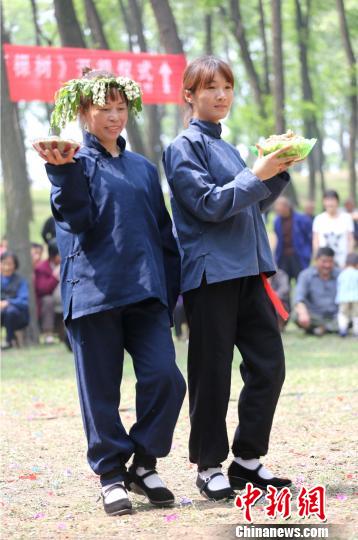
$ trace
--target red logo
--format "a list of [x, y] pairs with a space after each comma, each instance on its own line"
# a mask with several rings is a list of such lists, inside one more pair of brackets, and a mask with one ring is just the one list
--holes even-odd
[[265, 497], [269, 504], [264, 507], [265, 513], [268, 517], [274, 519], [279, 514], [284, 519], [288, 519], [291, 515], [291, 506], [292, 494], [287, 486], [279, 491], [278, 489], [273, 486], [268, 486], [266, 497]]
[[325, 487], [321, 486], [317, 486], [312, 488], [308, 490], [303, 486], [300, 491], [297, 499], [298, 515], [305, 518], [311, 515], [316, 515], [322, 521], [326, 521], [325, 506]]
[[253, 487], [252, 483], [247, 483], [245, 491], [243, 496], [237, 495], [235, 499], [235, 506], [240, 509], [245, 509], [245, 513], [244, 516], [246, 521], [250, 523], [252, 522], [251, 511], [250, 513], [251, 508], [259, 498], [263, 495], [263, 491], [261, 489]]
[[[325, 504], [325, 487], [317, 485], [308, 490], [302, 485], [297, 497], [297, 508], [299, 517], [304, 518], [315, 515], [321, 521], [326, 521]], [[280, 490], [273, 486], [268, 485], [265, 499], [267, 503], [264, 507], [265, 515], [272, 519], [279, 517], [286, 519], [291, 518], [291, 512], [292, 494], [289, 488], [285, 487]], [[242, 495], [237, 495], [235, 499], [235, 506], [244, 511], [244, 518], [246, 522], [252, 523], [251, 509], [263, 494], [262, 490], [253, 486], [251, 482], [247, 483]]]

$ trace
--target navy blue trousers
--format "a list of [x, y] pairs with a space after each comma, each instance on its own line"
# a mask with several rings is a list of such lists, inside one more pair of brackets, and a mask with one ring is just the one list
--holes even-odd
[[[186, 391], [185, 381], [175, 362], [175, 351], [172, 339], [167, 308], [154, 299], [66, 321], [75, 360], [78, 389], [83, 421], [88, 443], [88, 462], [95, 473], [100, 475], [102, 486], [125, 478], [126, 463], [133, 453], [136, 464], [151, 467], [155, 466], [156, 458], [166, 456], [170, 451], [174, 429]], [[120, 390], [125, 350], [131, 355], [137, 380], [136, 389], [136, 422], [127, 434], [119, 416]]]
[[16, 306], [10, 304], [1, 311], [1, 326], [4, 326], [6, 329], [6, 339], [9, 344], [15, 337], [15, 331], [25, 328], [29, 322], [29, 316], [27, 310], [20, 309]]

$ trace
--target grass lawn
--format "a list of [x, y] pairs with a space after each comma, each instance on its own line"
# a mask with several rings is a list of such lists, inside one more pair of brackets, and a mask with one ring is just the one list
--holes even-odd
[[[196, 470], [187, 460], [188, 421], [188, 404], [186, 400], [182, 409], [169, 458], [159, 460], [158, 469], [170, 487], [175, 488], [177, 503], [174, 508], [154, 509], [142, 497], [131, 494], [135, 514], [111, 519], [104, 514], [99, 496], [98, 480], [87, 465], [85, 454], [86, 448], [77, 397], [72, 356], [62, 345], [9, 351], [3, 353], [2, 368], [3, 489], [1, 502], [3, 539], [46, 539], [50, 538], [90, 540], [114, 538], [131, 539], [178, 538], [185, 534], [194, 539], [219, 538], [234, 538], [234, 526], [243, 523], [243, 514], [231, 502], [213, 503], [202, 498], [195, 487]], [[310, 488], [319, 484], [327, 487], [327, 520], [329, 524], [352, 525], [355, 519], [357, 489], [354, 485], [357, 441], [357, 341], [330, 336], [322, 338], [306, 337], [290, 324], [284, 336], [287, 361], [287, 376], [277, 410], [271, 437], [270, 452], [263, 462], [274, 471], [292, 477], [293, 511], [290, 523], [300, 523], [295, 502], [300, 486]], [[128, 428], [135, 420], [134, 386], [135, 380], [130, 358], [126, 356], [121, 404], [121, 417]], [[231, 398], [227, 420], [229, 434], [232, 439], [237, 420], [237, 398], [240, 390], [239, 357], [236, 353]], [[253, 510], [254, 523], [272, 523], [265, 515], [261, 499]], [[185, 374], [186, 344], [177, 342], [178, 363]], [[345, 530], [342, 539], [357, 537]], [[313, 516], [307, 522], [315, 525], [319, 520]], [[273, 523], [284, 523], [280, 516]]]

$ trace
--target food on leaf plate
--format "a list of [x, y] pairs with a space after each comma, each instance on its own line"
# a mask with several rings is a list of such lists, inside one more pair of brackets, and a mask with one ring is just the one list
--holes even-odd
[[63, 139], [57, 136], [51, 136], [49, 137], [44, 137], [36, 139], [32, 142], [33, 147], [39, 152], [42, 152], [48, 149], [49, 150], [58, 149], [64, 157], [70, 150], [74, 148], [76, 152], [80, 147], [79, 143], [71, 139]]
[[[263, 150], [264, 155], [267, 155], [277, 150], [286, 146], [291, 145], [290, 149], [280, 155], [280, 157], [291, 157], [296, 158], [297, 161], [306, 158], [317, 141], [315, 138], [307, 139], [301, 136], [295, 134], [292, 130], [288, 130], [286, 133], [279, 135], [272, 135], [266, 139], [263, 143], [259, 143]], [[255, 146], [251, 146], [250, 149], [255, 155], [258, 155], [258, 150]]]

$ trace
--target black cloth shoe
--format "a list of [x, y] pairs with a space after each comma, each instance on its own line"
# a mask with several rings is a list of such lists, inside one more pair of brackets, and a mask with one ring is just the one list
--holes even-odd
[[240, 465], [234, 460], [230, 465], [228, 471], [228, 477], [232, 488], [240, 490], [245, 488], [246, 484], [250, 482], [256, 487], [266, 490], [268, 485], [271, 485], [279, 489], [290, 486], [292, 483], [290, 479], [274, 477], [270, 479], [263, 479], [258, 473], [263, 466], [261, 463], [255, 470], [251, 470]]
[[168, 488], [164, 487], [149, 488], [144, 482], [144, 479], [154, 474], [157, 474], [157, 470], [153, 469], [140, 476], [136, 474], [136, 466], [131, 465], [128, 471], [126, 482], [126, 486], [128, 490], [141, 495], [145, 495], [148, 499], [150, 503], [156, 506], [165, 507], [173, 505], [175, 501], [174, 495]]
[[225, 488], [218, 490], [212, 490], [209, 488], [209, 484], [212, 479], [218, 476], [223, 476], [222, 472], [218, 472], [213, 474], [204, 480], [198, 475], [196, 482], [196, 485], [199, 489], [200, 493], [205, 497], [210, 500], [217, 501], [224, 499], [231, 499], [235, 497], [235, 493], [232, 488]]
[[116, 501], [109, 503], [106, 502], [106, 497], [115, 489], [120, 488], [124, 490], [127, 495], [127, 490], [122, 482], [118, 482], [111, 485], [107, 488], [104, 487], [105, 493], [102, 492], [102, 497], [104, 509], [107, 514], [112, 516], [128, 514], [132, 513], [132, 504], [128, 498], [122, 498]]

